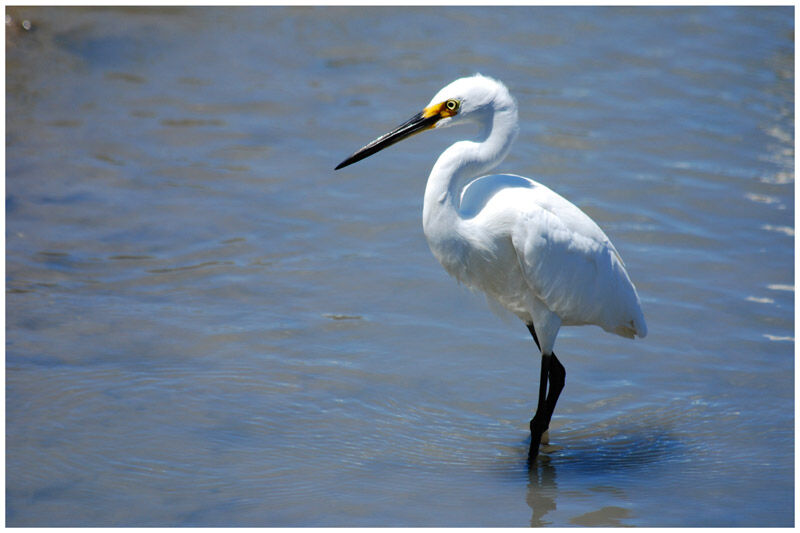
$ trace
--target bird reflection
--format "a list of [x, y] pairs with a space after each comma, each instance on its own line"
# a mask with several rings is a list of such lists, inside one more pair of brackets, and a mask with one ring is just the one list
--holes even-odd
[[556, 499], [557, 489], [555, 469], [546, 455], [539, 455], [538, 460], [528, 462], [528, 470], [529, 480], [526, 498], [526, 502], [532, 510], [531, 527], [539, 527], [551, 525], [551, 521], [544, 520], [545, 515], [557, 508]]

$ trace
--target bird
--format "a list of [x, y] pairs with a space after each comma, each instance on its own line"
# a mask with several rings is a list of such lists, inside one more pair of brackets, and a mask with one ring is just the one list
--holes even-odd
[[541, 360], [537, 408], [529, 424], [531, 435], [528, 462], [535, 461], [565, 382], [566, 371], [553, 350], [561, 326], [596, 325], [608, 332], [627, 338], [644, 338], [648, 331], [638, 294], [621, 257], [602, 229], [578, 207], [536, 180], [513, 174], [487, 174], [505, 158], [519, 133], [518, 105], [503, 82], [485, 75], [477, 74], [460, 78], [441, 88], [424, 108], [402, 124], [359, 149], [334, 168], [340, 170], [419, 132], [470, 123], [479, 126], [477, 138], [455, 142], [441, 153], [430, 172], [424, 192], [422, 218], [424, 235], [434, 256], [451, 276], [471, 289], [484, 293], [491, 307], [508, 310], [524, 322], [537, 347]]

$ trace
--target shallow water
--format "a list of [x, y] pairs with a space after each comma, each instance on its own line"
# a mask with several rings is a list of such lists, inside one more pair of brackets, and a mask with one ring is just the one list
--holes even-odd
[[[590, 8], [361, 8], [106, 9], [8, 9], [6, 33], [6, 519], [9, 526], [528, 526], [791, 526], [794, 522], [794, 254], [794, 8], [616, 9]], [[650, 333], [635, 343], [591, 327], [562, 329], [556, 349], [567, 370], [567, 383], [551, 426], [550, 444], [530, 471], [525, 459], [538, 382], [536, 350], [522, 324], [493, 316], [483, 300], [450, 280], [427, 249], [420, 225], [423, 184], [437, 154], [458, 137], [458, 129], [421, 135], [335, 174], [332, 170], [346, 155], [418, 111], [442, 85], [476, 71], [502, 79], [519, 101], [522, 133], [501, 170], [535, 177], [573, 201], [598, 221], [616, 244], [640, 293]]]

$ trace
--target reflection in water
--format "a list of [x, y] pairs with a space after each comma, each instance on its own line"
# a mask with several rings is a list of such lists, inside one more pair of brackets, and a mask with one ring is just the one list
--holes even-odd
[[[636, 411], [609, 423], [608, 427], [598, 429], [595, 424], [586, 427], [562, 428], [558, 430], [558, 444], [550, 444], [543, 447], [536, 461], [528, 464], [528, 480], [526, 503], [532, 509], [531, 527], [551, 525], [555, 522], [545, 518], [548, 513], [557, 509], [557, 496], [566, 492], [578, 493], [583, 491], [571, 482], [589, 479], [606, 479], [613, 474], [640, 475], [650, 468], [658, 468], [668, 463], [687, 463], [690, 454], [689, 449], [671, 429], [672, 410], [666, 409], [662, 412], [645, 413]], [[633, 516], [630, 510], [620, 506], [605, 506], [598, 508], [591, 506], [594, 510], [568, 518], [571, 524], [580, 525], [614, 527], [625, 525], [622, 521]], [[625, 503], [629, 501], [628, 495], [618, 487], [592, 485], [582, 487], [587, 491], [586, 498], [598, 497], [613, 491], [615, 501]], [[561, 492], [556, 481], [558, 469], [562, 474]]]
[[556, 509], [556, 499], [557, 489], [555, 468], [552, 466], [550, 458], [540, 454], [537, 460], [529, 465], [529, 481], [526, 499], [527, 504], [533, 510], [530, 522], [531, 527], [540, 527], [553, 524], [552, 522], [543, 520], [546, 514]]
[[595, 511], [591, 511], [570, 520], [570, 523], [583, 526], [618, 527], [623, 526], [622, 519], [630, 518], [631, 514], [630, 510], [615, 506], [607, 506]]

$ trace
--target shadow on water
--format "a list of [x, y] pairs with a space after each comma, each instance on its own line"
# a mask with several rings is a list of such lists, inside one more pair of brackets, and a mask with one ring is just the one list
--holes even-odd
[[[687, 451], [687, 446], [669, 426], [664, 423], [630, 423], [614, 427], [610, 426], [598, 431], [594, 428], [558, 429], [556, 437], [557, 443], [542, 445], [539, 456], [534, 462], [528, 464], [528, 483], [525, 501], [532, 511], [531, 527], [539, 527], [553, 524], [545, 517], [557, 508], [557, 497], [565, 492], [565, 486], [559, 487], [557, 481], [559, 477], [570, 486], [567, 492], [574, 491], [576, 485], [582, 485], [581, 480], [603, 479], [612, 484], [601, 488], [606, 491], [619, 492], [622, 501], [628, 500], [622, 490], [614, 487], [613, 479], [622, 479], [635, 475], [640, 475], [671, 462], [681, 462]], [[606, 506], [591, 512], [570, 518], [570, 522], [575, 525], [615, 527], [626, 525], [621, 521], [632, 516], [631, 511], [620, 506]], [[592, 490], [601, 490], [595, 486]]]
[[563, 433], [560, 437], [561, 446], [547, 445], [542, 451], [549, 455], [550, 460], [557, 463], [559, 468], [579, 472], [602, 474], [630, 471], [667, 461], [674, 460], [685, 451], [685, 447], [675, 434], [663, 427], [637, 427], [606, 428], [604, 432], [591, 435], [577, 433]]

